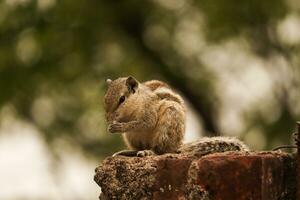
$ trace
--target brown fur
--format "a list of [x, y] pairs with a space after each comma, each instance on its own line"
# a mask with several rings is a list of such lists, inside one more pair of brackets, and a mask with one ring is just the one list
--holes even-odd
[[[185, 110], [184, 103], [181, 97], [172, 90], [170, 88], [167, 84], [156, 80], [143, 83], [138, 83], [137, 87], [133, 89], [135, 91], [131, 93], [126, 82], [129, 77], [124, 78], [119, 78], [109, 83], [108, 89], [104, 99], [107, 120], [109, 124], [109, 130], [112, 132], [119, 132], [124, 133], [123, 136], [125, 142], [130, 149], [137, 150], [151, 150], [157, 154], [161, 154], [171, 152], [176, 152], [182, 144], [185, 130]], [[121, 104], [119, 106], [119, 99], [122, 95], [126, 96], [126, 100]]]
[[[204, 154], [216, 152], [233, 151], [248, 151], [248, 147], [235, 138], [221, 137], [204, 138], [192, 143], [182, 144], [185, 130], [185, 108], [183, 99], [165, 83], [156, 80], [140, 83], [132, 77], [119, 78], [113, 81], [108, 80], [108, 89], [105, 95], [104, 102], [107, 120], [109, 125], [108, 130], [113, 133], [116, 132], [123, 133], [123, 139], [130, 150], [118, 152], [113, 155], [130, 155], [145, 156], [155, 154], [173, 153], [177, 152], [186, 153]], [[124, 102], [120, 103], [121, 95], [125, 98]]]

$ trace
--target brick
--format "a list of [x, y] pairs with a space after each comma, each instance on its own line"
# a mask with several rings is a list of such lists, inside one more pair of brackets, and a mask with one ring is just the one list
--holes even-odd
[[121, 156], [105, 159], [97, 169], [94, 179], [101, 188], [103, 193], [101, 199], [168, 199], [172, 200], [183, 199], [224, 200], [275, 200], [279, 199], [290, 200], [295, 199], [296, 189], [296, 164], [294, 156], [290, 154], [284, 153], [265, 152], [255, 153], [228, 152], [226, 153], [216, 153], [200, 157], [184, 154], [169, 154], [158, 156], [151, 156], [143, 158], [133, 157], [125, 157]]

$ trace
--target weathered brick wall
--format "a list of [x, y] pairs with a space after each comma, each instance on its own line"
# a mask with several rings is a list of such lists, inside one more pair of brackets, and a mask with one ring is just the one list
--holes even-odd
[[103, 192], [100, 199], [161, 199], [165, 200], [180, 199], [225, 200], [290, 200], [295, 199], [296, 191], [296, 160], [291, 154], [274, 152], [246, 153], [228, 152], [226, 153], [217, 153], [200, 157], [185, 155], [168, 154], [160, 156], [152, 156], [143, 158], [135, 157], [127, 157], [119, 156], [114, 158], [110, 157], [104, 160], [101, 165], [96, 170], [95, 180], [101, 188]]

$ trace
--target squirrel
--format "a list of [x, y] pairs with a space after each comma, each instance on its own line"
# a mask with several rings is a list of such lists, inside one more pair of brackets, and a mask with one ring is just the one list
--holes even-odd
[[215, 152], [234, 151], [249, 151], [248, 147], [238, 139], [226, 137], [206, 137], [191, 143], [182, 144], [185, 132], [185, 126], [186, 110], [182, 97], [177, 93], [167, 84], [161, 81], [153, 80], [141, 83], [137, 81], [133, 76], [117, 78], [116, 80], [107, 79], [108, 88], [104, 98], [105, 117], [108, 123], [108, 131], [111, 133], [122, 133], [123, 138], [127, 146], [131, 150], [125, 150], [118, 152], [113, 155], [137, 156], [142, 157], [152, 155], [158, 155], [168, 153], [185, 153], [206, 154]]

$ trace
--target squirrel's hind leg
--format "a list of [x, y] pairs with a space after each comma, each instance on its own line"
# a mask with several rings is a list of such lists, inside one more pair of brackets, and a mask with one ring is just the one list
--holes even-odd
[[120, 155], [134, 157], [132, 156], [137, 156], [137, 155], [139, 151], [137, 150], [124, 150], [117, 152], [112, 155], [112, 157], [114, 157]]
[[150, 150], [140, 150], [142, 151], [138, 151], [137, 154], [138, 157], [143, 157], [147, 156], [156, 155], [154, 151]]
[[162, 115], [158, 122], [157, 128], [156, 131], [156, 136], [153, 141], [153, 149], [155, 153], [159, 154], [170, 153], [174, 153], [178, 152], [180, 146], [181, 146], [184, 134], [184, 113], [180, 111], [180, 110], [174, 103], [171, 107], [167, 104], [165, 109], [162, 109]]

